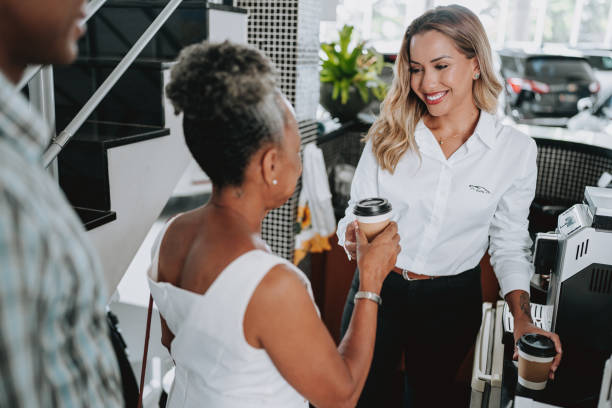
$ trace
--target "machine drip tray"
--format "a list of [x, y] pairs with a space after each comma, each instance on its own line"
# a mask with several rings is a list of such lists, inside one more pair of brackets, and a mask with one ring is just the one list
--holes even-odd
[[[595, 376], [591, 368], [579, 367], [580, 363], [574, 359], [565, 355], [565, 349], [563, 359], [555, 380], [549, 381], [545, 390], [539, 391], [529, 390], [518, 384], [518, 369], [516, 363], [511, 360], [511, 345], [506, 345], [503, 371], [501, 397], [501, 407], [507, 407], [518, 396], [543, 404], [547, 407], [578, 408], [596, 408], [598, 403], [601, 380], [601, 374]], [[580, 375], [581, 371], [586, 371], [584, 375]], [[538, 407], [543, 405], [531, 404]], [[522, 406], [517, 404], [517, 408]]]
[[[547, 331], [551, 331], [554, 306], [531, 303], [531, 316], [534, 323], [537, 327]], [[503, 317], [504, 331], [507, 333], [513, 333], [513, 317], [510, 311], [507, 302], [504, 305]]]

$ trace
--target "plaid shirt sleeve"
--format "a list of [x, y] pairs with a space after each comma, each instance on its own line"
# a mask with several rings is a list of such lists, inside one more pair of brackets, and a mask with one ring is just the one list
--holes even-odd
[[41, 238], [37, 227], [20, 210], [19, 205], [11, 195], [2, 190], [0, 194], [0, 268], [2, 272], [2, 281], [0, 290], [0, 406], [23, 407], [42, 406], [41, 396], [42, 376], [40, 340], [37, 325], [39, 320], [37, 311], [42, 305], [38, 292], [40, 280], [35, 277], [41, 265], [37, 265], [45, 252], [45, 243]]
[[0, 186], [0, 268], [2, 280], [0, 284], [0, 407], [116, 407], [123, 406], [116, 359], [110, 344], [103, 308], [104, 292], [95, 283], [82, 281], [86, 277], [75, 274], [75, 259], [58, 259], [54, 247], [62, 237], [51, 235], [41, 227], [40, 219], [24, 210], [23, 204]]
[[80, 221], [57, 185], [40, 164], [41, 153], [48, 142], [48, 130], [41, 118], [30, 109], [27, 102], [0, 73], [0, 407], [123, 407], [118, 365], [110, 340], [105, 317], [106, 295], [100, 263]]

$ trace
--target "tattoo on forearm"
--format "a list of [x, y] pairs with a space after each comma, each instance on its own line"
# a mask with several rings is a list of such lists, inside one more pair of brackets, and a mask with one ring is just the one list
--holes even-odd
[[529, 295], [526, 293], [521, 293], [520, 298], [519, 305], [520, 303], [520, 310], [527, 316], [528, 316], [529, 320], [532, 321], [531, 317], [530, 302]]

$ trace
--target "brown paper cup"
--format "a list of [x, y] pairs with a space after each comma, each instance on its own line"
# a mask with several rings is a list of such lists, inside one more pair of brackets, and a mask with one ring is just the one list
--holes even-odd
[[389, 223], [391, 218], [391, 212], [381, 215], [368, 217], [362, 216], [357, 216], [357, 220], [360, 228], [364, 233], [370, 243], [378, 234], [384, 230]]
[[524, 335], [519, 339], [518, 344], [519, 359], [518, 364], [519, 368], [518, 379], [519, 384], [526, 388], [533, 390], [542, 390], [546, 387], [550, 368], [556, 353], [554, 342], [549, 338], [540, 334], [530, 333]]
[[553, 361], [554, 357], [535, 357], [519, 350], [518, 372], [519, 370], [518, 382], [524, 387], [533, 390], [542, 390], [546, 387], [550, 368]]

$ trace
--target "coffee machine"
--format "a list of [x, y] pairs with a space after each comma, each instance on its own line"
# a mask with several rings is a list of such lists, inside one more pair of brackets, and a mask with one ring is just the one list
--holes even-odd
[[558, 334], [563, 344], [563, 358], [550, 394], [555, 401], [550, 401], [561, 406], [596, 406], [605, 362], [612, 352], [612, 188], [586, 187], [583, 203], [574, 205], [559, 216], [557, 230], [553, 233], [538, 233], [535, 242], [534, 263], [536, 274], [550, 276], [545, 303], [552, 311], [551, 329]]

